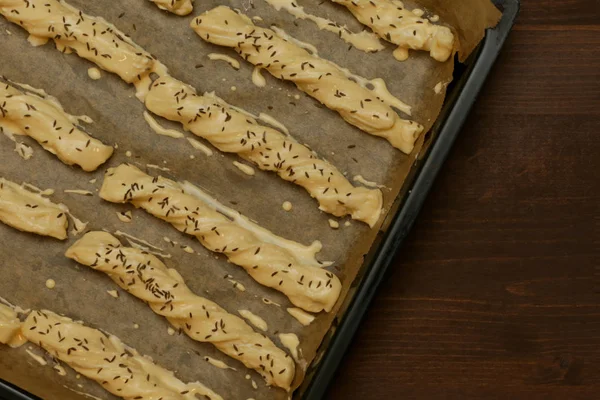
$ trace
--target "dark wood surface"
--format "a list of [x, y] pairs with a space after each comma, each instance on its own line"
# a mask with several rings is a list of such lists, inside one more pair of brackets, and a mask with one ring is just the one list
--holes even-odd
[[393, 272], [381, 288], [332, 385], [328, 398], [337, 399], [538, 399], [600, 399], [600, 3], [596, 0], [524, 0], [518, 23], [488, 81], [393, 268]]

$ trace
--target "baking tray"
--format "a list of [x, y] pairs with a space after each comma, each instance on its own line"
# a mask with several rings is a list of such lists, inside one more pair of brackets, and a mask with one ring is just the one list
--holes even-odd
[[[520, 7], [520, 0], [493, 0], [503, 14], [499, 23], [495, 28], [487, 30], [485, 38], [476, 50], [464, 64], [456, 64], [453, 81], [448, 89], [445, 103], [441, 113], [431, 130], [426, 134], [425, 143], [414, 163], [413, 167], [379, 232], [375, 242], [365, 259], [364, 267], [351, 286], [343, 306], [320, 347], [314, 362], [308, 369], [302, 386], [295, 392], [294, 399], [311, 400], [322, 399], [372, 300], [379, 286], [385, 277], [402, 242], [411, 228], [450, 150], [509, 33], [513, 26]], [[33, 400], [39, 398], [16, 387], [0, 379], [0, 400]]]
[[503, 12], [502, 18], [495, 28], [487, 30], [485, 38], [476, 50], [463, 65], [456, 63], [453, 83], [449, 86], [445, 103], [441, 113], [433, 127], [427, 134], [423, 148], [380, 230], [377, 238], [365, 260], [363, 271], [355, 280], [345, 300], [348, 305], [341, 308], [341, 312], [332, 327], [331, 334], [326, 336], [317, 354], [323, 351], [319, 362], [319, 354], [307, 372], [305, 380], [298, 392], [297, 399], [308, 400], [315, 400], [323, 398], [378, 288], [385, 277], [404, 239], [410, 230], [428, 194], [492, 67], [495, 62], [506, 39], [515, 22], [520, 6], [520, 0], [493, 0], [494, 4]]

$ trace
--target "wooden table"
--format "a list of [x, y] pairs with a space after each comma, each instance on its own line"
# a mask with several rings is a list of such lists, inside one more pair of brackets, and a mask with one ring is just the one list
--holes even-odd
[[328, 394], [331, 399], [489, 399], [600, 399], [600, 6], [597, 0], [524, 0], [518, 22], [443, 170], [395, 264], [393, 273], [381, 288]]

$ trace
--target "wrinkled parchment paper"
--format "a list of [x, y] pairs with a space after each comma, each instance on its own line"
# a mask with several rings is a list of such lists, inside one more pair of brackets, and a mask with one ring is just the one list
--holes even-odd
[[[118, 144], [114, 157], [96, 173], [85, 173], [78, 168], [68, 167], [28, 138], [16, 138], [34, 147], [34, 156], [29, 160], [20, 159], [9, 139], [0, 134], [0, 174], [8, 179], [54, 189], [53, 201], [64, 203], [92, 229], [120, 230], [144, 239], [172, 255], [165, 263], [179, 271], [193, 291], [214, 300], [232, 313], [245, 308], [268, 321], [268, 336], [279, 345], [276, 333], [293, 332], [299, 336], [303, 365], [310, 364], [344, 302], [340, 300], [331, 314], [321, 313], [309, 327], [303, 327], [285, 311], [291, 305], [283, 295], [254, 283], [242, 269], [207, 251], [197, 242], [163, 222], [129, 205], [115, 205], [102, 201], [97, 195], [106, 167], [130, 161], [151, 173], [193, 182], [277, 234], [307, 244], [318, 238], [324, 246], [319, 259], [336, 261], [333, 268], [344, 284], [343, 297], [360, 271], [364, 254], [368, 253], [378, 231], [356, 221], [340, 220], [340, 229], [332, 230], [327, 223], [330, 216], [319, 212], [316, 204], [303, 189], [280, 179], [274, 174], [258, 170], [252, 178], [231, 165], [236, 156], [217, 153], [209, 157], [191, 147], [186, 140], [156, 135], [143, 120], [144, 106], [134, 97], [134, 90], [117, 77], [103, 72], [101, 81], [91, 81], [86, 71], [94, 65], [73, 55], [60, 54], [52, 44], [36, 48], [26, 43], [27, 32], [0, 17], [0, 75], [38, 87], [59, 98], [68, 113], [89, 115], [96, 123], [86, 126], [88, 132], [105, 143]], [[222, 3], [263, 18], [262, 26], [276, 24], [299, 39], [316, 45], [321, 55], [368, 78], [384, 77], [391, 92], [413, 107], [413, 118], [429, 129], [439, 113], [446, 92], [434, 93], [435, 84], [451, 81], [453, 61], [441, 64], [431, 59], [427, 52], [412, 52], [408, 61], [396, 62], [390, 52], [395, 48], [387, 43], [385, 51], [369, 55], [350, 47], [331, 33], [319, 31], [314, 24], [274, 10], [262, 0], [196, 1], [194, 13], [184, 19], [161, 11], [147, 0], [107, 1], [73, 0], [69, 2], [87, 13], [106, 18], [166, 64], [172, 75], [203, 91], [214, 91], [228, 102], [256, 114], [266, 112], [285, 124], [299, 141], [308, 144], [351, 178], [357, 174], [383, 185], [386, 211], [396, 198], [423, 141], [411, 156], [402, 155], [384, 140], [362, 133], [285, 81], [278, 81], [266, 73], [267, 86], [261, 89], [251, 83], [252, 65], [243, 62], [238, 72], [222, 61], [210, 61], [207, 56], [211, 51], [236, 56], [233, 51], [205, 43], [189, 28], [189, 21], [198, 14]], [[0, 296], [24, 308], [47, 308], [104, 329], [176, 373], [182, 381], [201, 381], [228, 399], [284, 399], [289, 395], [280, 389], [267, 388], [259, 376], [216, 350], [212, 345], [195, 342], [184, 335], [167, 335], [168, 323], [140, 301], [121, 290], [117, 300], [106, 292], [117, 288], [107, 276], [64, 258], [64, 250], [78, 238], [71, 235], [68, 242], [22, 233], [0, 224]], [[0, 377], [46, 399], [81, 399], [80, 391], [102, 398], [112, 398], [96, 384], [78, 377], [69, 369], [66, 377], [59, 376], [49, 365], [42, 367], [24, 352], [30, 345], [18, 349], [0, 348]], [[486, 0], [420, 0], [420, 4], [452, 26], [460, 39], [462, 59], [476, 47], [486, 28], [495, 25], [500, 13]], [[308, 12], [331, 18], [357, 32], [363, 28], [346, 9], [327, 1], [299, 0]], [[220, 370], [203, 360], [206, 355], [225, 362], [236, 370]], [[117, 211], [133, 210], [133, 221], [127, 224], [117, 220]], [[246, 292], [239, 291], [224, 277], [228, 275], [245, 286]], [[90, 190], [94, 196], [63, 193], [65, 189]], [[284, 201], [291, 201], [294, 210], [286, 213], [281, 206]], [[50, 278], [56, 281], [55, 289], [47, 289], [44, 282]], [[171, 171], [147, 169], [146, 164], [158, 165]], [[180, 246], [191, 246], [197, 254], [185, 253]], [[298, 367], [296, 386], [302, 381], [302, 369]], [[264, 297], [282, 306], [263, 304]], [[159, 119], [166, 127], [180, 127]], [[33, 346], [35, 354], [45, 354]], [[165, 236], [178, 245], [164, 241]]]

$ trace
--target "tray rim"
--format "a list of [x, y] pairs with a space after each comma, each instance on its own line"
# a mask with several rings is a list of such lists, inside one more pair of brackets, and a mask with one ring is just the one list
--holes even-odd
[[[504, 8], [502, 18], [496, 27], [488, 30], [476, 58], [460, 78], [462, 84], [454, 89], [445, 107], [444, 117], [438, 121], [432, 130], [439, 131], [423, 157], [418, 157], [415, 163], [415, 171], [410, 182], [403, 189], [405, 196], [398, 195], [395, 214], [389, 215], [384, 223], [387, 227], [376, 249], [369, 251], [374, 254], [369, 266], [338, 325], [336, 330], [303, 394], [295, 399], [310, 400], [319, 400], [323, 398], [351, 342], [359, 327], [374, 296], [400, 249], [401, 244], [412, 227], [435, 180], [475, 101], [513, 26], [520, 8], [520, 0], [494, 0], [495, 4]], [[38, 397], [0, 379], [0, 400], [38, 400]]]

